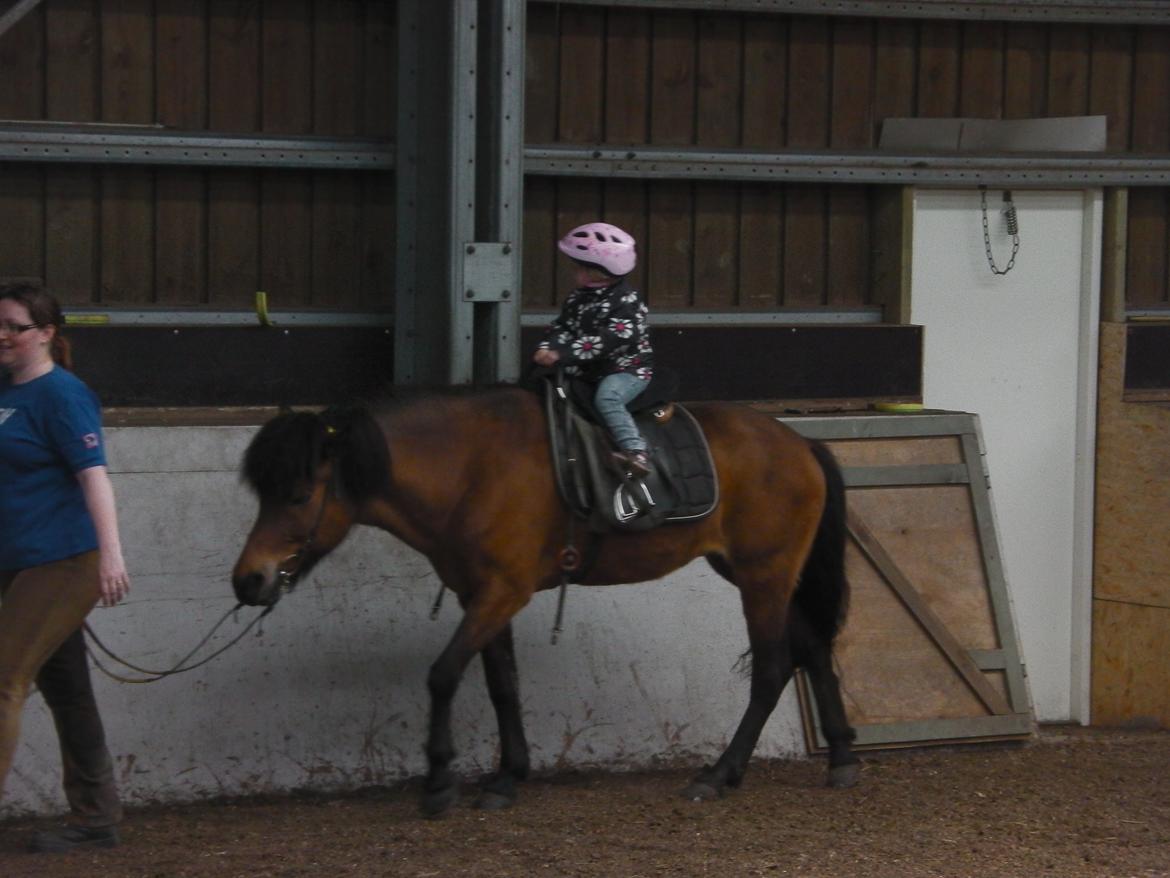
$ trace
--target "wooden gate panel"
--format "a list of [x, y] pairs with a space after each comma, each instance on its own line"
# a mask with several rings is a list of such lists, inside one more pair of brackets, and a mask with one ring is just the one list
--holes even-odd
[[[804, 434], [827, 441], [843, 467], [849, 506], [847, 568], [852, 590], [850, 612], [836, 645], [835, 657], [843, 683], [847, 712], [862, 748], [1022, 737], [1032, 733], [1031, 711], [996, 540], [976, 416], [957, 412], [916, 415], [788, 419], [789, 424]], [[810, 749], [824, 749], [810, 690], [800, 676], [799, 691]]]

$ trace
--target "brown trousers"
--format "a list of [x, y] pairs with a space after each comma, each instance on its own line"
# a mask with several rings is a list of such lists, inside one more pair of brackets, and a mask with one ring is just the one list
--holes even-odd
[[122, 810], [114, 779], [114, 771], [92, 687], [82, 625], [100, 596], [98, 552], [93, 551], [60, 561], [18, 571], [0, 571], [0, 791], [10, 769], [18, 739], [22, 709], [32, 683], [36, 683], [52, 713], [62, 753], [65, 795], [75, 819], [86, 826], [104, 827], [121, 821]]

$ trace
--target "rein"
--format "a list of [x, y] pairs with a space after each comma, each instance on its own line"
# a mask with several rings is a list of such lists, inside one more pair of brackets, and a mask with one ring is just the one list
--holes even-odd
[[92, 643], [109, 658], [129, 669], [150, 676], [132, 679], [107, 669], [91, 648], [88, 652], [96, 667], [107, 676], [117, 681], [125, 683], [150, 683], [180, 673], [198, 668], [206, 664], [240, 641], [254, 626], [275, 608], [275, 604], [268, 606], [257, 616], [235, 637], [222, 647], [194, 664], [186, 664], [210, 639], [228, 617], [237, 612], [244, 604], [237, 603], [235, 607], [227, 611], [205, 636], [182, 658], [172, 668], [165, 670], [154, 670], [141, 667], [122, 658], [107, 648], [88, 623], [83, 624], [85, 633]]
[[[221, 618], [193, 649], [168, 670], [147, 669], [134, 664], [113, 653], [100, 639], [88, 624], [83, 625], [85, 632], [102, 653], [127, 668], [148, 676], [140, 678], [130, 678], [114, 672], [105, 667], [93, 651], [89, 649], [89, 654], [95, 665], [102, 673], [115, 680], [126, 683], [149, 683], [203, 666], [240, 641], [251, 629], [274, 609], [280, 597], [292, 591], [296, 584], [300, 567], [306, 555], [314, 544], [328, 504], [333, 494], [336, 471], [335, 467], [332, 472], [313, 525], [305, 539], [295, 551], [283, 559], [276, 573], [277, 597], [234, 638], [222, 647], [194, 664], [186, 664], [210, 639], [228, 617], [235, 613], [244, 605], [239, 602]], [[328, 426], [328, 430], [331, 434], [334, 428]]]

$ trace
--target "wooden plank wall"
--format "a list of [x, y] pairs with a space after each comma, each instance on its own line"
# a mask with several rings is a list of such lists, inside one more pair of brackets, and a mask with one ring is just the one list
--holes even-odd
[[[274, 307], [319, 306], [344, 310], [392, 307], [394, 216], [392, 173], [0, 164], [0, 220], [7, 231], [0, 239], [0, 276], [41, 277], [65, 302], [111, 305], [249, 307], [255, 290], [268, 290]], [[396, 4], [390, 0], [209, 0], [47, 0], [0, 40], [0, 119], [155, 124], [195, 131], [392, 138], [395, 109]]]
[[[882, 119], [893, 116], [1010, 118], [1106, 114], [1110, 150], [1170, 151], [1170, 28], [1032, 23], [911, 21], [591, 7], [529, 4], [526, 133], [528, 143], [588, 143], [758, 149], [875, 148]], [[548, 308], [560, 299], [572, 281], [554, 252], [556, 236], [579, 222], [602, 216], [629, 229], [642, 243], [643, 263], [635, 277], [656, 307], [739, 309], [821, 306], [847, 308], [875, 302], [872, 280], [886, 237], [880, 222], [880, 187], [529, 178], [525, 205], [525, 293], [528, 306]], [[1130, 193], [1129, 301], [1133, 306], [1170, 304], [1170, 189], [1148, 188]]]
[[[1013, 117], [1106, 113], [1111, 149], [1170, 152], [1170, 28], [852, 18], [654, 10], [531, 3], [528, 10], [526, 142], [641, 144], [761, 149], [873, 148], [886, 116]], [[255, 289], [268, 289], [276, 305], [347, 309], [392, 306], [393, 174], [0, 164], [0, 276], [41, 276], [70, 303], [247, 306]], [[396, 3], [391, 0], [47, 0], [0, 41], [0, 118], [147, 123], [214, 131], [390, 137], [394, 134]], [[552, 308], [571, 282], [553, 247], [559, 232], [600, 215], [629, 228], [643, 244], [637, 277], [655, 307], [748, 310], [825, 306], [848, 309], [882, 301], [875, 282], [896, 242], [880, 219], [889, 197], [885, 187], [528, 178], [525, 193], [525, 303], [530, 308]], [[1129, 198], [1128, 302], [1131, 307], [1170, 306], [1170, 188], [1141, 188]]]

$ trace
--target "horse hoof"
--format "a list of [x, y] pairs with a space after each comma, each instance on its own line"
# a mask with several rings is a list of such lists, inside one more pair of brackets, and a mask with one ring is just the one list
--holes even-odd
[[860, 780], [860, 763], [851, 763], [832, 767], [829, 772], [827, 786], [836, 789], [844, 789], [854, 787]]
[[495, 811], [504, 810], [512, 807], [515, 802], [515, 798], [498, 793], [485, 790], [481, 792], [476, 801], [475, 806], [478, 810]]
[[720, 790], [710, 784], [700, 781], [694, 781], [683, 790], [682, 795], [685, 798], [692, 801], [710, 801], [719, 799], [722, 796]]
[[436, 791], [426, 793], [422, 799], [421, 810], [424, 817], [431, 819], [443, 816], [456, 803], [458, 796], [458, 790], [456, 786], [452, 786]]

